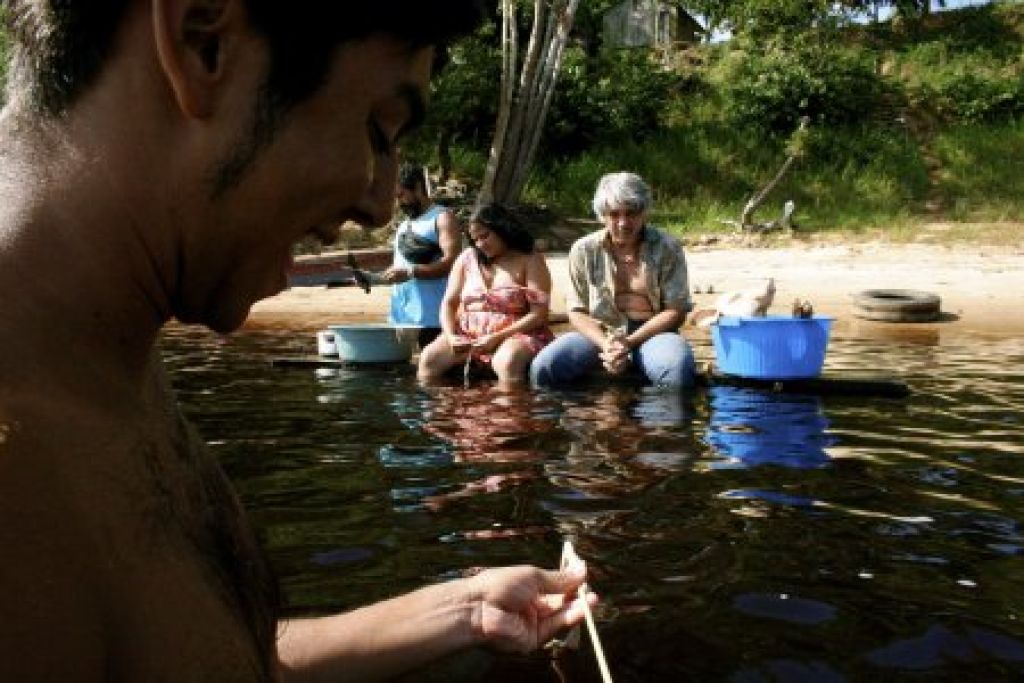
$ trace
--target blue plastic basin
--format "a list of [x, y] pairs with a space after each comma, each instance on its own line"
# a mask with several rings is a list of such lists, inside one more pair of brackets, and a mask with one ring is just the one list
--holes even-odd
[[333, 333], [338, 356], [342, 360], [354, 363], [395, 363], [409, 360], [415, 348], [420, 327], [408, 325], [374, 324], [345, 324], [327, 326]]
[[787, 316], [744, 317], [723, 316], [712, 328], [712, 338], [718, 371], [726, 374], [746, 378], [775, 380], [812, 378], [820, 375], [824, 362], [833, 317], [819, 316], [804, 319]]

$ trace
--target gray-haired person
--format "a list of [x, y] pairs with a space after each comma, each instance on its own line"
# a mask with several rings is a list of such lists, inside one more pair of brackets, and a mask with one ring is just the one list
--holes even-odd
[[0, 570], [0, 681], [265, 681], [382, 679], [477, 643], [514, 651], [534, 649], [561, 627], [581, 621], [583, 605], [572, 597], [585, 577], [585, 567], [555, 573], [528, 566], [491, 569], [347, 613], [279, 622], [275, 582], [236, 496], [219, 465], [179, 410], [156, 345], [162, 325], [171, 318], [228, 333], [241, 325], [255, 301], [283, 290], [293, 244], [311, 234], [332, 242], [346, 219], [381, 226], [390, 214], [395, 188], [396, 140], [421, 119], [436, 48], [475, 25], [482, 9], [473, 0], [452, 0], [439, 12], [434, 4], [417, 1], [360, 3], [260, 0], [5, 0], [3, 13], [14, 41], [7, 102], [0, 115], [0, 321]]
[[620, 172], [604, 175], [597, 185], [592, 208], [605, 227], [577, 240], [571, 248], [568, 261], [571, 287], [567, 295], [568, 318], [574, 330], [562, 335], [539, 352], [531, 364], [531, 383], [545, 387], [564, 386], [601, 373], [612, 375], [636, 373], [655, 386], [677, 389], [691, 386], [695, 376], [693, 353], [679, 330], [691, 305], [685, 256], [679, 242], [646, 222], [652, 203], [650, 188], [634, 173]]

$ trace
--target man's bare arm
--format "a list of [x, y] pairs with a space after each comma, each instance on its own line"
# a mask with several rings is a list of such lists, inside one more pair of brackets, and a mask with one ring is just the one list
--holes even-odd
[[414, 592], [344, 614], [320, 618], [283, 622], [279, 629], [278, 650], [284, 681], [292, 682], [376, 680], [389, 678], [470, 646], [486, 644], [503, 651], [524, 652], [538, 648], [558, 632], [583, 620], [583, 606], [574, 593], [585, 577], [586, 569], [581, 563], [562, 571], [547, 571], [525, 566], [490, 569], [473, 577], [429, 586]]

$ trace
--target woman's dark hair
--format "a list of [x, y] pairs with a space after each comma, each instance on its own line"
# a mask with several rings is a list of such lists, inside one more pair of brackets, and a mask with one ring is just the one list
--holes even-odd
[[[527, 254], [533, 253], [535, 245], [535, 238], [523, 225], [519, 219], [506, 207], [497, 203], [489, 203], [477, 207], [470, 216], [467, 227], [473, 223], [478, 223], [486, 227], [500, 238], [508, 248]], [[489, 259], [474, 246], [477, 256], [484, 264], [489, 263]]]

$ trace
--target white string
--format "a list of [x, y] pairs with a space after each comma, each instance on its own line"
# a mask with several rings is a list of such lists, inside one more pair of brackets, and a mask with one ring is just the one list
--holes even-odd
[[583, 603], [585, 619], [592, 642], [599, 669], [604, 683], [613, 683], [609, 668], [606, 659], [598, 634], [592, 613], [589, 605], [586, 600], [587, 588], [586, 584], [582, 584], [578, 590], [578, 594]]
[[473, 356], [473, 348], [471, 347], [467, 354], [463, 370], [463, 374], [464, 386], [468, 387], [470, 385], [471, 373], [471, 364]]
[[[614, 683], [612, 678], [598, 633], [591, 609], [587, 600], [588, 586], [584, 583], [578, 587], [578, 596], [582, 603], [588, 632], [591, 639], [603, 683]], [[571, 557], [579, 560], [571, 541], [565, 540], [563, 546], [563, 569], [567, 559]]]

